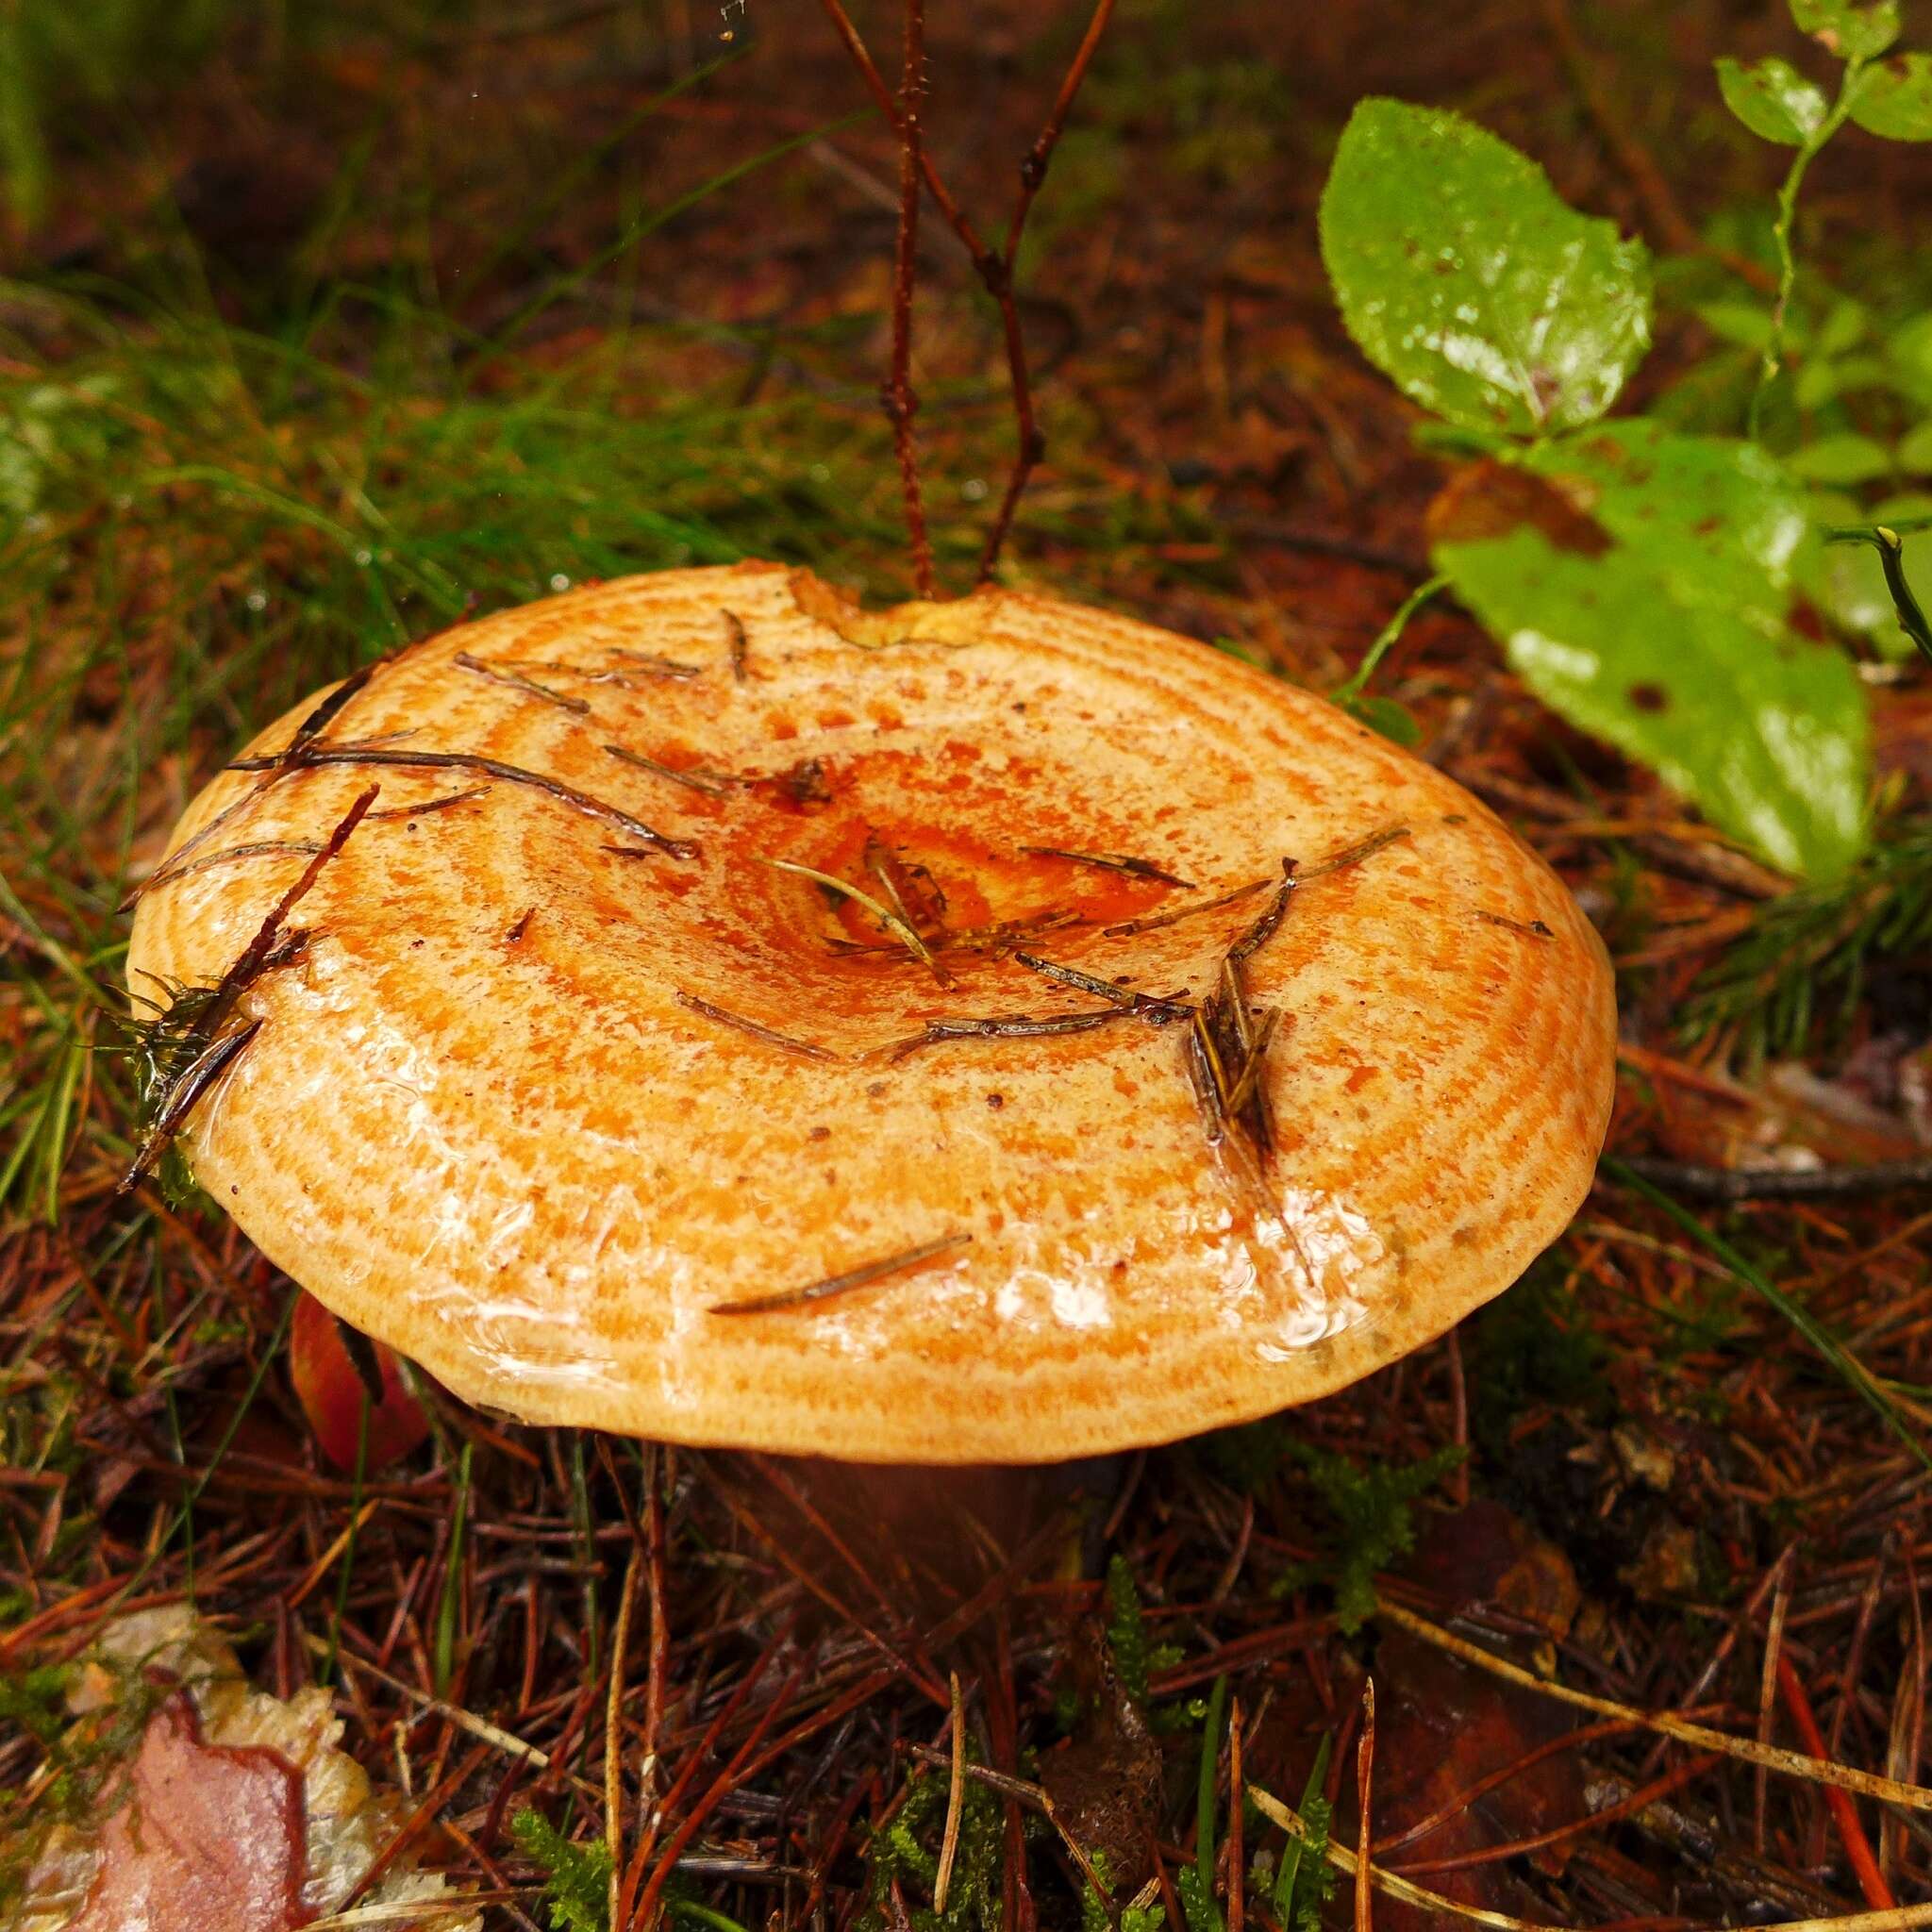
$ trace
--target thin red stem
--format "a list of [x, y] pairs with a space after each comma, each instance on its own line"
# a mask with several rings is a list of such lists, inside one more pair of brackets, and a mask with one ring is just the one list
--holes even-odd
[[[1001, 250], [989, 246], [948, 188], [921, 142], [913, 153], [917, 170], [941, 214], [964, 248], [999, 312], [1018, 428], [1016, 456], [980, 558], [976, 581], [983, 584], [991, 576], [1030, 475], [1044, 457], [1045, 441], [1036, 415], [1013, 281], [1018, 250], [1027, 218], [1071, 110], [1114, 8], [1115, 0], [1099, 0], [1044, 125], [1021, 164], [1021, 186]], [[886, 120], [902, 141], [902, 192], [907, 138], [905, 118], [841, 0], [821, 0], [821, 5]], [[909, 426], [902, 433], [902, 473]], [[888, 410], [894, 409], [893, 390], [888, 388]], [[902, 266], [906, 226], [902, 202]]]
[[[988, 278], [989, 289], [1000, 305], [1018, 429], [1018, 447], [1002, 500], [982, 552], [977, 582], [989, 581], [1032, 472], [1044, 458], [1046, 438], [1037, 423], [1013, 285], [1017, 257], [1025, 224], [1074, 102], [1085, 79], [1116, 1], [1099, 0], [1043, 127], [1021, 165], [1021, 185], [998, 263], [998, 287]], [[982, 278], [989, 276], [987, 263], [981, 262]]]
[[931, 597], [934, 590], [933, 565], [918, 470], [915, 425], [918, 401], [910, 381], [911, 316], [916, 269], [917, 230], [921, 198], [922, 109], [924, 90], [924, 0], [906, 0], [903, 74], [899, 98], [900, 206], [892, 300], [892, 339], [891, 371], [883, 396], [895, 441], [916, 583], [921, 596]]
[[[820, 0], [823, 8], [852, 58], [882, 115], [896, 136], [901, 129], [898, 105], [840, 0]], [[918, 159], [923, 178], [935, 205], [977, 267], [988, 255], [987, 245], [941, 176], [929, 152], [922, 146]]]

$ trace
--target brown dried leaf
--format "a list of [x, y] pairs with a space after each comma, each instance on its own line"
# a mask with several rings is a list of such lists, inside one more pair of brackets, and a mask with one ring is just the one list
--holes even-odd
[[1556, 548], [1593, 557], [1611, 548], [1610, 535], [1556, 485], [1517, 466], [1486, 458], [1457, 473], [1429, 506], [1424, 522], [1430, 545], [1474, 542], [1503, 538], [1526, 525], [1538, 531]]

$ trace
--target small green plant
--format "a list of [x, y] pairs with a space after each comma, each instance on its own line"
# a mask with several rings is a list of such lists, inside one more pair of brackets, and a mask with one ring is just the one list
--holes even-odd
[[1219, 1852], [1218, 1804], [1219, 1752], [1226, 1715], [1227, 1679], [1224, 1674], [1214, 1679], [1204, 1724], [1196, 1790], [1196, 1843], [1193, 1862], [1180, 1866], [1174, 1880], [1189, 1932], [1225, 1932], [1225, 1920], [1214, 1898], [1214, 1882]]
[[1282, 1856], [1274, 1889], [1274, 1914], [1284, 1932], [1321, 1932], [1323, 1909], [1334, 1887], [1335, 1874], [1326, 1854], [1332, 1808], [1323, 1792], [1333, 1744], [1332, 1734], [1323, 1738], [1296, 1810], [1307, 1834], [1306, 1839], [1291, 1837]]
[[66, 1666], [36, 1666], [14, 1674], [0, 1674], [0, 1722], [16, 1725], [45, 1746], [50, 1746], [69, 1723], [64, 1701], [69, 1674]]
[[[1760, 331], [1750, 437], [1690, 436], [1648, 418], [1605, 419], [1651, 339], [1652, 273], [1643, 245], [1567, 207], [1530, 158], [1457, 114], [1380, 98], [1359, 103], [1341, 139], [1321, 207], [1323, 254], [1347, 326], [1365, 355], [1439, 421], [1424, 441], [1462, 463], [1429, 517], [1435, 579], [1417, 596], [1445, 587], [1496, 636], [1524, 683], [1571, 722], [1653, 767], [1724, 829], [1788, 872], [1827, 880], [1845, 872], [1866, 845], [1870, 730], [1854, 667], [1844, 651], [1806, 639], [1792, 622], [1801, 598], [1825, 573], [1807, 483], [1863, 454], [1820, 446], [1803, 477], [1755, 440], [1764, 393], [1782, 364], [1796, 280], [1790, 227], [1806, 166], [1847, 118], [1890, 139], [1932, 139], [1932, 58], [1915, 54], [1879, 61], [1899, 30], [1895, 5], [1790, 0], [1794, 20], [1845, 64], [1834, 103], [1783, 62], [1720, 66], [1724, 98], [1753, 130], [1800, 148], [1778, 202], [1778, 292]], [[1824, 332], [1844, 359], [1857, 339], [1843, 316]], [[1360, 673], [1341, 695], [1363, 706]]]
[[[1121, 1909], [1118, 1932], [1163, 1932], [1166, 1923], [1164, 1907], [1158, 1902], [1143, 1906], [1129, 1902]], [[1107, 1901], [1090, 1885], [1085, 1887], [1081, 1900], [1081, 1932], [1112, 1932]], [[1111, 1890], [1116, 1883], [1106, 1851], [1095, 1849], [1089, 1852], [1090, 1861], [1101, 1881]]]
[[1464, 1459], [1464, 1450], [1452, 1444], [1406, 1468], [1360, 1467], [1345, 1457], [1296, 1442], [1287, 1452], [1305, 1471], [1333, 1526], [1330, 1550], [1322, 1558], [1291, 1567], [1275, 1586], [1280, 1593], [1319, 1581], [1332, 1587], [1338, 1622], [1344, 1633], [1352, 1634], [1373, 1614], [1375, 1607], [1374, 1574], [1411, 1547], [1415, 1533], [1410, 1506]]
[[1879, 60], [1901, 32], [1899, 0], [1789, 0], [1794, 22], [1843, 64], [1834, 98], [1781, 58], [1768, 57], [1748, 67], [1725, 57], [1715, 63], [1724, 104], [1757, 136], [1797, 150], [1779, 192], [1774, 234], [1778, 258], [1778, 285], [1761, 353], [1758, 384], [1753, 399], [1751, 428], [1755, 437], [1760, 429], [1765, 398], [1782, 365], [1787, 320], [1797, 277], [1792, 238], [1798, 196], [1810, 164], [1848, 119], [1885, 138], [1913, 142], [1932, 139], [1932, 59], [1910, 52], [1886, 63]]
[[525, 1807], [513, 1814], [510, 1832], [519, 1851], [544, 1873], [545, 1900], [552, 1932], [608, 1932], [609, 1896], [613, 1859], [604, 1840], [578, 1841], [568, 1840], [533, 1808]]
[[[974, 1778], [964, 1786], [959, 1832], [944, 1912], [907, 1896], [905, 1913], [915, 1932], [998, 1932], [1004, 1903], [1005, 1813], [998, 1793]], [[880, 1932], [901, 1923], [892, 1892], [894, 1882], [916, 1885], [929, 1899], [938, 1876], [939, 1854], [934, 1844], [943, 1825], [949, 1801], [949, 1778], [921, 1770], [909, 1779], [905, 1800], [867, 1847], [866, 1904], [855, 1922], [859, 1932]]]
[[1686, 1013], [1685, 1032], [1694, 1041], [1722, 1027], [1733, 1030], [1736, 1046], [1748, 1060], [1802, 1053], [1816, 1042], [1829, 1049], [1844, 1041], [1874, 968], [1932, 950], [1932, 822], [1922, 818], [1895, 822], [1844, 878], [1801, 888], [1763, 906], [1748, 933], [1729, 948], [1696, 989]]
[[1175, 1646], [1149, 1644], [1141, 1598], [1126, 1559], [1117, 1553], [1110, 1558], [1107, 1579], [1108, 1620], [1107, 1626], [1108, 1646], [1122, 1690], [1143, 1711], [1148, 1707], [1150, 1673], [1178, 1663], [1180, 1653]]

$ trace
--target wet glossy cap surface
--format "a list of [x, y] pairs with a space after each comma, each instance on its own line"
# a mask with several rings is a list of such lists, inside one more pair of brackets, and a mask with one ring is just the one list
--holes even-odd
[[[135, 921], [130, 986], [218, 981], [358, 791], [382, 793], [292, 918], [312, 941], [246, 992], [242, 1011], [264, 1024], [182, 1136], [198, 1178], [270, 1257], [327, 1305], [473, 1400], [536, 1421], [858, 1459], [1032, 1462], [1173, 1439], [1315, 1397], [1416, 1348], [1508, 1283], [1562, 1227], [1587, 1189], [1609, 1112], [1614, 1012], [1603, 948], [1561, 884], [1468, 794], [1325, 705], [1200, 645], [1091, 609], [1010, 592], [863, 616], [803, 574], [747, 565], [626, 580], [518, 609], [425, 642], [377, 671], [310, 743], [348, 761], [221, 775], [190, 809]], [[1241, 1028], [1277, 1015], [1255, 1076], [1274, 1123], [1268, 1148], [1216, 1125], [1190, 1076], [1190, 1007], [1213, 994], [1226, 951], [1270, 908], [1287, 858], [1301, 873], [1278, 928], [1245, 960]], [[1022, 963], [1018, 952], [1179, 1007], [1138, 1015]], [[1019, 1017], [1081, 1028], [927, 1039], [930, 1027]], [[261, 735], [258, 756], [288, 746], [301, 711]], [[1324, 861], [1397, 831], [1351, 864]]]

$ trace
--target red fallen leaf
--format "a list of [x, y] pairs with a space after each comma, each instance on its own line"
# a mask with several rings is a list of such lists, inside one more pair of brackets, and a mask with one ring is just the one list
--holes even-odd
[[1566, 1637], [1581, 1605], [1581, 1591], [1568, 1558], [1554, 1545], [1538, 1537], [1498, 1502], [1480, 1498], [1456, 1511], [1428, 1518], [1404, 1574], [1445, 1599], [1454, 1609], [1482, 1604], [1504, 1609], [1559, 1640]]
[[[291, 1373], [297, 1395], [323, 1454], [341, 1470], [355, 1468], [361, 1417], [367, 1390], [344, 1342], [338, 1319], [305, 1291], [298, 1300], [290, 1338]], [[369, 1342], [381, 1374], [382, 1401], [370, 1407], [365, 1466], [373, 1471], [409, 1452], [426, 1439], [430, 1424], [421, 1406], [404, 1384], [394, 1354], [381, 1343]]]
[[[1436, 1861], [1532, 1838], [1587, 1815], [1580, 1760], [1568, 1750], [1541, 1758], [1506, 1782], [1462, 1803], [1475, 1786], [1574, 1729], [1574, 1713], [1527, 1690], [1498, 1680], [1392, 1627], [1381, 1631], [1373, 1657], [1377, 1713], [1372, 1824], [1376, 1861], [1398, 1873], [1413, 1867], [1415, 1882], [1467, 1906], [1534, 1919], [1545, 1915], [1505, 1859], [1438, 1872], [1422, 1869]], [[1575, 1578], [1562, 1554], [1493, 1502], [1478, 1501], [1458, 1511], [1430, 1516], [1404, 1574], [1448, 1602], [1430, 1615], [1444, 1623], [1478, 1601], [1505, 1608], [1557, 1639], [1566, 1634], [1581, 1602]], [[1287, 1698], [1275, 1706], [1273, 1762], [1266, 1732], [1256, 1755], [1255, 1776], [1274, 1790], [1300, 1790], [1322, 1723], [1315, 1709]], [[1374, 1905], [1374, 1932], [1440, 1932], [1441, 1915], [1380, 1895]], [[1332, 1835], [1353, 1847], [1357, 1826], [1353, 1752], [1341, 1774]], [[1564, 1842], [1527, 1855], [1538, 1870], [1560, 1874], [1570, 1847]], [[1343, 1709], [1359, 1695], [1359, 1679], [1334, 1684], [1334, 1709]], [[1450, 1815], [1399, 1846], [1387, 1844], [1446, 1810]], [[1512, 1651], [1515, 1662], [1531, 1664], [1535, 1646], [1524, 1642]]]
[[[1423, 1823], [1483, 1780], [1575, 1728], [1574, 1713], [1545, 1698], [1461, 1663], [1393, 1629], [1377, 1643], [1374, 1666], [1383, 1718], [1378, 1747], [1374, 1834], [1381, 1841]], [[1495, 1502], [1481, 1500], [1430, 1523], [1405, 1572], [1459, 1607], [1487, 1602], [1559, 1637], [1566, 1635], [1581, 1601], [1568, 1560]], [[1539, 1836], [1587, 1815], [1579, 1757], [1568, 1751], [1551, 1755], [1457, 1810], [1450, 1819], [1385, 1857], [1392, 1870]], [[1504, 1861], [1416, 1874], [1422, 1884], [1470, 1906], [1534, 1915], [1532, 1905]], [[1435, 1914], [1376, 1902], [1380, 1932], [1434, 1932]], [[1552, 1875], [1561, 1874], [1570, 1848], [1560, 1844], [1530, 1854], [1530, 1862]], [[1528, 1664], [1531, 1646], [1520, 1646], [1516, 1661]]]
[[308, 1861], [303, 1774], [279, 1753], [264, 1746], [207, 1746], [192, 1699], [184, 1690], [168, 1699], [152, 1717], [101, 1836], [101, 1865], [69, 1932], [291, 1932], [314, 1919], [299, 1895]]

